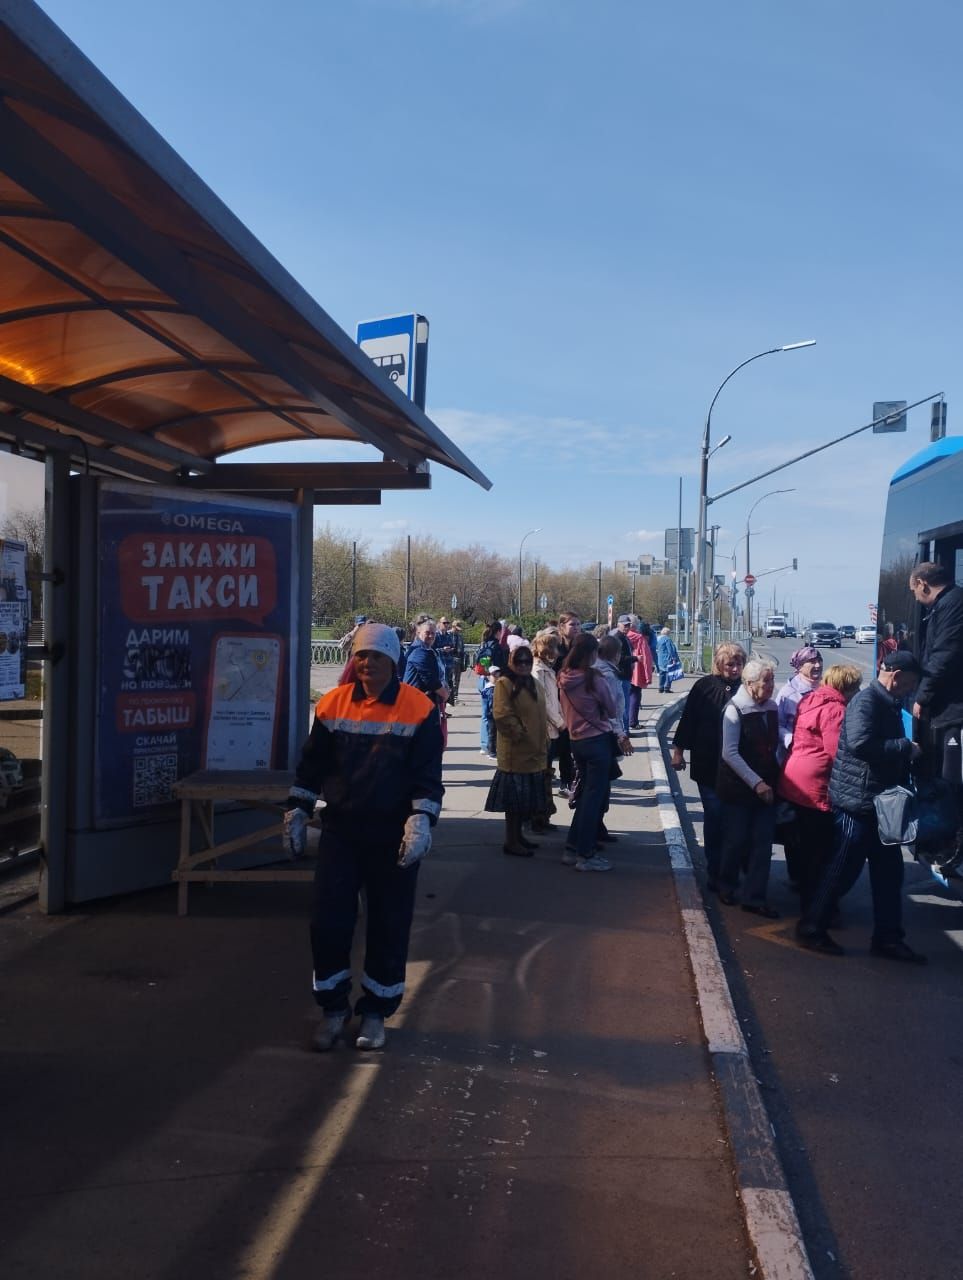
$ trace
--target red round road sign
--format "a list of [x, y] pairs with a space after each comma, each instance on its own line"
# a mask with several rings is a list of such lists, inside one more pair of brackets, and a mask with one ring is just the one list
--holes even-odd
[[745, 576], [743, 580], [745, 585], [749, 586], [753, 586], [757, 580], [755, 575], [750, 573]]

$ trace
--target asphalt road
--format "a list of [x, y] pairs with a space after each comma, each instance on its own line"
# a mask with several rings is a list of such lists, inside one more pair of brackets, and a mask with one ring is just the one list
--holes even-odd
[[[709, 896], [709, 912], [800, 1217], [817, 1280], [945, 1279], [963, 1276], [963, 1247], [960, 1242], [960, 1191], [963, 1174], [963, 904], [939, 889], [918, 864], [906, 866], [904, 921], [910, 943], [929, 957], [928, 967], [902, 966], [870, 956], [871, 906], [866, 873], [842, 905], [843, 927], [832, 931], [847, 950], [845, 958], [824, 957], [799, 950], [793, 940], [797, 900], [787, 884], [781, 847], [776, 847], [769, 900], [783, 913], [779, 921], [760, 921]], [[823, 658], [862, 665], [871, 679], [873, 647], [847, 641]], [[787, 679], [793, 641], [759, 643], [779, 661], [777, 680]], [[686, 810], [699, 834], [699, 798], [686, 773], [679, 776]]]

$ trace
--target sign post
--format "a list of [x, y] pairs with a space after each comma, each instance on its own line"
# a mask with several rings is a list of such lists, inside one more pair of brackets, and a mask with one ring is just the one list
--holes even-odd
[[547, 610], [548, 604], [548, 599], [547, 595], [543, 592], [539, 598], [539, 608], [543, 611]]
[[410, 314], [360, 322], [357, 329], [357, 343], [383, 373], [421, 409], [425, 407], [428, 338], [429, 324], [423, 315]]
[[607, 620], [609, 628], [611, 628], [613, 624], [613, 617], [614, 595], [609, 594], [607, 598]]
[[451, 609], [453, 612], [457, 609], [458, 603], [458, 599], [457, 595], [453, 593], [451, 599]]

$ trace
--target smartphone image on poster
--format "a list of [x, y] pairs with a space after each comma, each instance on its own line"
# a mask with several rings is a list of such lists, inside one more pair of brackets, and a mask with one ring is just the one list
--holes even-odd
[[273, 762], [281, 687], [282, 641], [280, 636], [243, 633], [221, 633], [214, 638], [210, 675], [204, 768], [223, 770], [271, 769]]

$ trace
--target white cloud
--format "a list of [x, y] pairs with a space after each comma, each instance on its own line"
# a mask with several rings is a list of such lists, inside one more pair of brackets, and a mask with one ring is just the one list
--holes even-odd
[[667, 432], [635, 425], [608, 425], [581, 418], [547, 417], [525, 414], [479, 412], [454, 408], [440, 408], [430, 410], [430, 416], [450, 439], [481, 465], [492, 456], [536, 461], [546, 469], [577, 466], [582, 470], [596, 474], [644, 474], [651, 469], [649, 458], [658, 451], [650, 448], [639, 455], [639, 447], [652, 445], [669, 437]]
[[379, 527], [383, 530], [391, 531], [396, 530], [402, 530], [407, 529], [410, 525], [409, 519], [396, 519], [381, 522]]
[[664, 530], [656, 530], [638, 529], [640, 530], [629, 531], [624, 535], [627, 540], [640, 543], [655, 542], [662, 544], [665, 535]]

